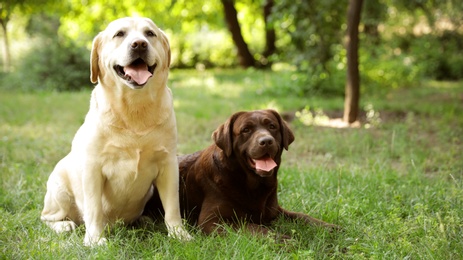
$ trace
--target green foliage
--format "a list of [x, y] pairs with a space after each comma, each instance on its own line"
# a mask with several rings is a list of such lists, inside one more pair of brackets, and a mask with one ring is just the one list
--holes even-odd
[[[463, 58], [459, 51], [463, 46], [463, 35], [460, 29], [463, 21], [462, 10], [463, 12], [463, 5], [458, 1], [453, 0], [445, 1], [423, 1], [419, 0], [407, 1], [397, 1], [393, 0], [392, 3], [394, 7], [390, 7], [390, 18], [384, 23], [391, 29], [387, 37], [390, 37], [387, 42], [399, 52], [409, 56], [413, 62], [418, 68], [421, 77], [442, 80], [457, 80], [462, 78]], [[402, 24], [396, 21], [403, 21]]]
[[[342, 40], [346, 26], [345, 24], [347, 9], [347, 1], [333, 1], [279, 1], [272, 16], [275, 23], [279, 25], [279, 31], [282, 36], [278, 42], [279, 52], [278, 59], [288, 62], [296, 66], [298, 71], [297, 80], [300, 83], [295, 86], [298, 90], [297, 93], [301, 95], [308, 95], [315, 92], [327, 95], [343, 95], [345, 82], [345, 52], [342, 44]], [[338, 63], [342, 63], [341, 67]]]
[[38, 14], [31, 17], [26, 28], [31, 48], [24, 51], [18, 58], [16, 62], [16, 73], [13, 73], [5, 75], [6, 81], [0, 86], [6, 89], [29, 91], [58, 90], [56, 91], [74, 91], [91, 86], [89, 79], [89, 70], [90, 72], [89, 59], [90, 53], [85, 47], [79, 46], [74, 42], [58, 36], [57, 31], [60, 25], [58, 18], [43, 14]]
[[421, 73], [426, 76], [431, 75], [432, 78], [439, 80], [457, 80], [463, 78], [463, 55], [461, 51], [463, 48], [463, 34], [456, 31], [445, 31], [440, 35], [424, 35], [417, 37], [412, 37], [402, 38], [403, 43], [409, 46], [410, 52], [415, 61], [419, 65]]
[[90, 72], [89, 59], [89, 53], [87, 49], [76, 46], [71, 43], [67, 45], [51, 41], [44, 40], [38, 41], [38, 46], [45, 44], [50, 48], [37, 47], [30, 50], [32, 52], [28, 55], [25, 55], [18, 67], [18, 73], [7, 75], [8, 84], [3, 85], [5, 88], [14, 89], [19, 89], [25, 91], [41, 91], [46, 90], [69, 91], [79, 90], [91, 86], [89, 79]]
[[379, 96], [383, 95], [392, 89], [414, 86], [418, 84], [421, 77], [420, 66], [410, 55], [400, 53], [394, 54], [394, 49], [388, 48], [378, 48], [373, 55], [368, 50], [362, 49], [360, 56], [360, 66], [362, 85], [361, 92], [366, 93], [375, 94]]
[[[461, 14], [455, 10], [461, 10], [462, 6], [453, 0], [443, 3], [431, 1], [395, 1], [373, 0], [364, 2], [360, 39], [360, 67], [363, 92], [382, 92], [387, 89], [415, 85], [423, 78], [443, 80], [455, 80], [463, 78], [463, 58], [461, 54], [463, 36], [458, 30], [440, 29], [439, 22], [456, 29], [462, 23]], [[344, 91], [346, 68], [345, 51], [342, 40], [346, 30], [345, 18], [347, 10], [347, 2], [331, 1], [279, 1], [273, 15], [274, 22], [278, 21], [280, 32], [279, 46], [280, 52], [277, 59], [295, 64], [299, 72], [290, 86], [284, 86], [273, 93], [289, 92], [307, 96], [314, 93], [322, 93], [326, 95], [343, 95]], [[429, 33], [420, 35], [413, 31], [414, 26], [429, 29]], [[423, 16], [428, 20], [423, 23]]]
[[341, 40], [345, 26], [345, 19], [347, 8], [347, 2], [331, 1], [280, 1], [272, 15], [274, 20], [280, 25], [281, 34], [290, 34], [290, 45], [284, 45], [285, 50], [281, 50], [281, 57], [289, 61], [297, 66], [302, 70], [307, 70], [314, 67], [319, 67], [320, 73], [327, 72], [326, 63], [333, 58], [335, 46], [342, 44]]
[[172, 66], [176, 68], [192, 68], [197, 66], [214, 67], [229, 67], [236, 66], [237, 62], [236, 57], [236, 52], [234, 49], [233, 43], [231, 42], [227, 33], [223, 31], [212, 31], [205, 27], [200, 30], [202, 31], [181, 35], [173, 35], [170, 39], [172, 54]]
[[[189, 68], [233, 67], [238, 65], [236, 49], [224, 22], [223, 11], [220, 1], [207, 2], [182, 0], [149, 2], [130, 0], [122, 2], [96, 0], [83, 2], [74, 0], [62, 1], [58, 3], [54, 0], [42, 0], [34, 2], [29, 0], [13, 1], [8, 0], [0, 9], [0, 16], [10, 19], [10, 23], [28, 19], [27, 38], [14, 39], [22, 34], [10, 32], [12, 44], [22, 46], [30, 42], [29, 52], [14, 52], [13, 73], [2, 75], [0, 87], [29, 90], [40, 89], [74, 90], [88, 86], [88, 56], [93, 37], [111, 21], [124, 16], [147, 16], [154, 20], [169, 36], [172, 49], [172, 67]], [[463, 22], [463, 7], [457, 0], [439, 1], [426, 1], [370, 0], [364, 2], [360, 38], [360, 66], [363, 92], [378, 91], [417, 84], [423, 79], [456, 80], [463, 78], [463, 57], [460, 51], [463, 47], [463, 37], [459, 29]], [[275, 2], [270, 22], [277, 33], [277, 52], [269, 58], [271, 63], [297, 69], [286, 81], [281, 80], [280, 88], [267, 89], [268, 93], [306, 96], [316, 93], [328, 96], [343, 96], [346, 75], [346, 58], [344, 44], [348, 1], [321, 0], [299, 1], [281, 0]], [[235, 0], [242, 33], [256, 59], [259, 60], [265, 44], [264, 23], [262, 15], [262, 1]]]
[[63, 4], [67, 8], [73, 12], [61, 12], [62, 15], [60, 19], [61, 24], [59, 32], [63, 36], [76, 42], [80, 45], [89, 46], [94, 36], [101, 31], [113, 20], [127, 16], [143, 16], [152, 19], [158, 26], [176, 39], [182, 40], [183, 36], [195, 33], [199, 33], [203, 30], [208, 31], [225, 31], [222, 16], [221, 6], [219, 2], [210, 2], [179, 0], [177, 1], [161, 1], [151, 2], [132, 0], [127, 0], [123, 2], [101, 0], [89, 1], [84, 4], [80, 1], [74, 1], [70, 0]]

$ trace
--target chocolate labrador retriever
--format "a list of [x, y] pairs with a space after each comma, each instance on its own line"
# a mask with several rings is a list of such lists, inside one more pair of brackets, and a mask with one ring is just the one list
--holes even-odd
[[[280, 166], [282, 153], [294, 140], [293, 133], [277, 112], [272, 110], [260, 110], [248, 112], [238, 112], [233, 115], [212, 134], [214, 144], [201, 151], [188, 155], [179, 157], [181, 210], [184, 216], [199, 226], [204, 233], [209, 234], [215, 231], [220, 232], [224, 231], [220, 224], [228, 224], [235, 228], [240, 227], [242, 223], [246, 223], [246, 229], [255, 234], [267, 234], [269, 230], [265, 226], [281, 216], [291, 219], [297, 219], [312, 224], [334, 228], [336, 226], [314, 218], [306, 214], [288, 211], [279, 206], [277, 195], [277, 173]], [[160, 207], [159, 199], [155, 198], [147, 204], [146, 213], [150, 213]]]

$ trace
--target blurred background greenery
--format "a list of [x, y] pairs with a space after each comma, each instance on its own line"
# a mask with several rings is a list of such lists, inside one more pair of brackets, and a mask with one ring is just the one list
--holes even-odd
[[[361, 121], [364, 127], [356, 129], [333, 129], [325, 122], [342, 115], [347, 69], [346, 47], [347, 8], [355, 0], [161, 0], [157, 1], [133, 0], [0, 0], [0, 201], [0, 259], [122, 259], [126, 258], [175, 259], [462, 259], [463, 237], [463, 74], [463, 0], [364, 0], [361, 14], [359, 63], [363, 109]], [[202, 149], [211, 143], [211, 132], [237, 110], [275, 108], [290, 122], [297, 140], [284, 155], [285, 164], [279, 177], [279, 197], [285, 208], [308, 213], [344, 227], [346, 232], [332, 233], [281, 221], [276, 226], [276, 231], [293, 235], [294, 239], [283, 244], [265, 238], [251, 239], [239, 232], [211, 239], [199, 235], [190, 243], [176, 243], [157, 231], [120, 228], [110, 231], [109, 247], [87, 248], [82, 245], [83, 232], [56, 236], [38, 218], [49, 172], [69, 148], [72, 137], [85, 118], [91, 88], [89, 66], [91, 41], [110, 21], [123, 16], [146, 16], [156, 22], [169, 36], [173, 57], [169, 85], [173, 92], [178, 128], [178, 153], [185, 154]], [[243, 63], [231, 33], [241, 35], [251, 60]], [[231, 28], [224, 12], [235, 8], [238, 21]]]
[[[2, 59], [1, 60], [0, 89], [28, 91], [55, 90], [59, 91], [78, 90], [92, 87], [89, 81], [89, 55], [92, 38], [112, 20], [125, 16], [145, 16], [150, 18], [167, 33], [170, 39], [173, 56], [172, 68], [193, 68], [200, 69], [241, 67], [236, 48], [225, 20], [224, 3], [233, 3], [237, 11], [240, 32], [254, 61], [249, 67], [291, 71], [288, 83], [265, 91], [275, 95], [288, 94], [303, 96], [315, 93], [325, 95], [343, 95], [346, 75], [346, 52], [344, 45], [346, 30], [348, 1], [326, 0], [224, 0], [220, 1], [172, 0], [149, 1], [127, 0], [122, 1], [106, 0], [0, 0], [0, 10]], [[463, 78], [463, 2], [459, 0], [366, 0], [363, 6], [360, 27], [360, 68], [363, 92], [383, 92], [395, 88], [417, 85], [422, 79], [445, 80], [459, 80]], [[273, 49], [266, 37], [266, 31], [274, 31]]]

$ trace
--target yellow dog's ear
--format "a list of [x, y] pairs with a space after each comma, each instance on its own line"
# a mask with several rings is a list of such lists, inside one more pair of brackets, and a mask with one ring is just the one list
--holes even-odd
[[95, 84], [98, 82], [98, 77], [100, 73], [99, 64], [99, 52], [98, 54], [100, 44], [101, 42], [101, 33], [99, 33], [94, 39], [92, 45], [91, 55], [90, 60], [91, 73], [90, 78], [91, 82]]
[[164, 31], [160, 30], [161, 32], [161, 34], [162, 44], [165, 50], [166, 50], [167, 60], [168, 61], [166, 66], [167, 70], [170, 66], [171, 62], [171, 51], [169, 41], [167, 36]]

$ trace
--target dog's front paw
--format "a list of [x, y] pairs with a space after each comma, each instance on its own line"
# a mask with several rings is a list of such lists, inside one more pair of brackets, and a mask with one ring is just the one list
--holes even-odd
[[55, 221], [57, 222], [46, 221], [45, 223], [56, 232], [59, 233], [68, 232], [73, 230], [77, 228], [77, 226], [75, 222], [71, 221]]
[[86, 235], [84, 239], [84, 245], [87, 246], [91, 247], [96, 246], [101, 246], [106, 244], [107, 243], [107, 239], [103, 237], [93, 237]]
[[193, 240], [193, 237], [181, 226], [174, 226], [176, 227], [172, 227], [168, 228], [168, 236], [170, 237], [184, 241], [188, 241]]

